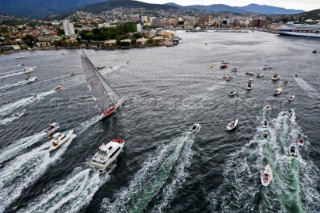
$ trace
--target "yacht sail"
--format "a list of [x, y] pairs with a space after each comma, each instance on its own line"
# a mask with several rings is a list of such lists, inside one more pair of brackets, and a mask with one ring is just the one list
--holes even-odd
[[98, 109], [100, 110], [101, 114], [100, 120], [106, 117], [117, 110], [120, 106], [121, 107], [124, 102], [124, 100], [120, 98], [120, 96], [111, 88], [103, 77], [92, 63], [85, 54], [84, 51], [81, 57], [81, 61], [82, 69], [85, 75], [85, 76], [89, 89]]

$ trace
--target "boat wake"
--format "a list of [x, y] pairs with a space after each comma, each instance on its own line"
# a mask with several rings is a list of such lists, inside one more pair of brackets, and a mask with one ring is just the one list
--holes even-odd
[[[21, 195], [22, 191], [36, 181], [46, 170], [49, 166], [59, 160], [64, 153], [75, 136], [70, 138], [68, 142], [62, 146], [59, 150], [52, 154], [43, 146], [40, 147], [18, 157], [0, 170], [1, 175], [0, 180], [0, 212], [4, 212], [7, 207], [15, 200]], [[49, 147], [49, 144], [46, 144], [46, 147]]]
[[[121, 192], [117, 193], [113, 202], [108, 199], [104, 199], [101, 207], [101, 211], [114, 213], [119, 212], [142, 212], [147, 207], [149, 202], [156, 196], [161, 199], [154, 208], [156, 212], [166, 207], [176, 192], [178, 188], [183, 182], [186, 176], [185, 168], [190, 164], [191, 153], [191, 147], [193, 143], [192, 135], [190, 132], [186, 132], [179, 138], [159, 150], [160, 154], [156, 157], [150, 157], [144, 162], [146, 162], [133, 178], [126, 189], [122, 189]], [[169, 178], [170, 174], [173, 170], [173, 179]], [[163, 188], [162, 193], [159, 191]], [[178, 166], [174, 166], [177, 162]], [[167, 181], [169, 184], [165, 185]]]
[[36, 101], [44, 98], [47, 96], [52, 94], [56, 92], [55, 90], [51, 90], [49, 91], [48, 91], [37, 94], [38, 99], [34, 99], [31, 97], [21, 99], [13, 103], [10, 103], [5, 105], [0, 108], [0, 116], [3, 116], [8, 114], [19, 108], [19, 107], [27, 105]]
[[87, 130], [88, 128], [99, 121], [100, 115], [99, 115], [97, 116], [96, 116], [87, 121], [84, 122], [80, 124], [80, 126], [75, 128], [75, 131], [78, 133], [76, 134], [80, 134]]
[[79, 212], [83, 208], [89, 204], [96, 191], [105, 183], [110, 179], [110, 175], [109, 175], [112, 171], [112, 169], [105, 173], [100, 174], [100, 173], [91, 169], [86, 169], [81, 171], [81, 168], [76, 168], [72, 175], [52, 186], [50, 190], [46, 194], [41, 196], [35, 200], [30, 203], [27, 208], [19, 211], [20, 212], [28, 212], [32, 213], [39, 212], [64, 212], [73, 213]]
[[23, 80], [25, 81], [20, 81], [16, 83], [5, 85], [1, 87], [0, 86], [0, 90], [4, 90], [19, 86], [21, 86], [27, 84], [27, 81]]
[[24, 73], [23, 69], [19, 69], [21, 70], [17, 70], [5, 73], [2, 73], [2, 75], [0, 75], [0, 79], [4, 79], [10, 77], [11, 77], [19, 75], [24, 74]]
[[317, 90], [313, 88], [310, 84], [301, 78], [294, 78], [297, 83], [298, 83], [300, 87], [308, 93], [309, 97], [314, 98], [319, 98], [320, 96]]
[[42, 139], [47, 135], [45, 132], [46, 131], [42, 131], [40, 132], [28, 137], [22, 138], [14, 142], [10, 145], [4, 149], [0, 151], [0, 163], [2, 163], [13, 158], [22, 152], [22, 151], [31, 146]]
[[2, 119], [1, 121], [0, 119], [0, 126], [3, 125], [4, 125], [13, 121], [19, 118], [18, 116], [13, 116], [11, 117]]
[[[251, 141], [238, 152], [230, 156], [225, 166], [224, 173], [224, 180], [222, 184], [216, 192], [210, 194], [212, 207], [214, 211], [221, 212], [311, 212], [316, 212], [320, 207], [320, 195], [315, 188], [320, 179], [316, 175], [319, 170], [310, 162], [304, 161], [301, 156], [295, 157], [288, 156], [288, 146], [296, 141], [301, 130], [296, 123], [294, 114], [289, 119], [282, 111], [275, 120], [270, 121], [271, 125], [268, 130], [271, 135], [268, 141], [260, 139], [263, 131], [262, 128], [258, 128], [257, 133]], [[262, 168], [269, 163], [273, 171], [274, 179], [268, 187], [263, 187], [260, 183], [259, 175]], [[306, 149], [305, 145], [302, 149]]]

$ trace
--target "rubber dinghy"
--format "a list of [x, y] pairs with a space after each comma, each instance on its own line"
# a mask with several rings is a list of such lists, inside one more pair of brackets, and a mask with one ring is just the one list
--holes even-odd
[[264, 168], [265, 169], [261, 171], [260, 176], [261, 184], [264, 186], [268, 186], [272, 180], [273, 179], [273, 175], [272, 170], [269, 164]]

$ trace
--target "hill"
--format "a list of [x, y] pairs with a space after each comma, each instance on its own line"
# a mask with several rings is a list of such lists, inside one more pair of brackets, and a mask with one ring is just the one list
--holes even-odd
[[106, 1], [107, 0], [0, 0], [0, 12], [12, 15], [29, 17], [32, 18], [42, 18], [54, 14], [59, 14], [64, 13], [95, 3]]
[[229, 12], [244, 13], [248, 12], [252, 13], [271, 14], [296, 14], [304, 12], [303, 10], [298, 10], [288, 9], [277, 7], [270, 6], [266, 5], [250, 4], [246, 6], [240, 7], [234, 7], [222, 4], [218, 4], [208, 5], [207, 6], [203, 5], [196, 5], [184, 6], [178, 5], [174, 3], [167, 3], [167, 5], [175, 6], [176, 7], [180, 9], [198, 9], [216, 12], [229, 11]]

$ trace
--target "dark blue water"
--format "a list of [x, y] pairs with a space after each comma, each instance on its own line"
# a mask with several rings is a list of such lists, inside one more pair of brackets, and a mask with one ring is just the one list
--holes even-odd
[[[318, 40], [279, 36], [260, 32], [244, 34], [204, 33], [178, 33], [182, 40], [178, 46], [171, 48], [166, 47], [108, 51], [85, 51], [94, 64], [104, 63], [107, 68], [101, 71], [114, 89], [127, 100], [124, 108], [103, 122], [96, 122], [97, 112], [85, 82], [80, 63], [80, 50], [70, 50], [25, 52], [27, 58], [18, 60], [14, 54], [0, 56], [0, 151], [0, 190], [0, 212], [259, 212], [320, 212], [319, 153], [318, 135], [319, 121], [320, 80], [318, 73], [320, 55], [311, 53], [319, 44]], [[89, 167], [90, 160], [101, 144], [116, 137], [123, 137], [126, 142], [124, 153], [111, 171], [101, 174], [94, 171]], [[60, 122], [61, 131], [73, 129], [77, 137], [53, 154], [44, 149], [49, 141], [43, 132], [49, 122]], [[238, 112], [239, 125], [236, 131], [230, 133], [225, 130], [226, 125], [234, 119], [236, 98], [227, 97], [229, 90], [237, 88], [239, 93]], [[298, 158], [288, 157], [288, 146], [296, 141], [301, 132], [306, 132], [309, 136], [304, 147], [299, 147]], [[268, 187], [260, 186], [259, 173], [268, 162], [273, 169], [274, 179]], [[39, 79], [33, 84], [25, 84], [21, 67], [13, 67], [20, 63], [37, 68], [31, 74]], [[252, 91], [244, 90], [249, 79], [244, 72], [262, 72], [265, 76], [260, 79], [254, 78]], [[261, 124], [264, 119], [269, 119], [270, 140], [261, 141]], [[195, 135], [186, 132], [194, 122], [201, 123], [202, 129]], [[224, 59], [231, 61], [227, 70], [219, 70], [219, 62]], [[26, 108], [26, 114], [19, 118], [12, 117], [13, 113]], [[284, 90], [279, 97], [271, 95], [280, 84]], [[263, 113], [262, 108], [267, 104], [273, 104], [273, 112]], [[270, 77], [277, 72], [281, 77], [280, 81], [273, 83]], [[294, 109], [294, 115], [289, 118], [282, 113], [290, 108]], [[235, 77], [229, 82], [224, 82], [222, 78], [228, 73]], [[287, 94], [295, 94], [296, 98], [291, 104], [286, 98]], [[263, 64], [271, 64], [274, 70], [262, 71]], [[64, 86], [64, 90], [56, 92], [52, 89], [58, 85]], [[39, 95], [38, 101], [29, 99], [35, 94]], [[240, 70], [232, 75], [230, 70], [235, 67]], [[293, 78], [293, 74], [298, 74], [298, 78]], [[286, 79], [288, 84], [282, 85]]]

